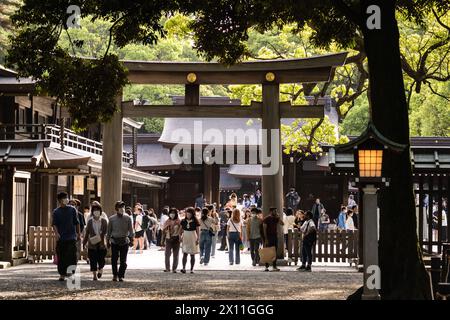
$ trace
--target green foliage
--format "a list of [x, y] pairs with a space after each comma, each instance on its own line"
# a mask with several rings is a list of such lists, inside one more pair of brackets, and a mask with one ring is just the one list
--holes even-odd
[[340, 126], [342, 134], [349, 136], [359, 136], [367, 127], [368, 122], [369, 118], [369, 107], [368, 102], [366, 97], [359, 97], [355, 102], [355, 106], [348, 113], [343, 121]]

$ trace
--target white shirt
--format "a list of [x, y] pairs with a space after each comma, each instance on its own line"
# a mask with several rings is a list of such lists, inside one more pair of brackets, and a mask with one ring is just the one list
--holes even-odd
[[165, 222], [169, 219], [168, 215], [163, 215], [165, 214], [161, 215], [160, 222], [159, 227], [160, 225], [160, 228], [161, 230], [164, 226]]
[[294, 229], [295, 217], [296, 216], [293, 215], [289, 216], [284, 216], [283, 223], [284, 221], [283, 229], [284, 227], [284, 234], [288, 234], [288, 230], [290, 229], [292, 230]]
[[229, 226], [229, 232], [241, 232], [242, 228], [242, 221], [237, 223], [233, 221], [231, 220], [233, 219], [229, 219], [227, 223], [227, 226]]
[[305, 221], [301, 227], [300, 230], [303, 234], [309, 233], [311, 229], [316, 229], [314, 221], [312, 219], [308, 219], [310, 220]]
[[349, 216], [346, 221], [346, 230], [353, 230], [351, 231], [355, 230], [354, 222], [352, 217], [350, 216]]
[[443, 227], [447, 227], [447, 215], [445, 211], [446, 210], [442, 210], [442, 225]]
[[138, 232], [142, 230], [142, 226], [141, 228], [142, 222], [142, 215], [137, 215], [136, 218], [135, 228], [135, 232]]

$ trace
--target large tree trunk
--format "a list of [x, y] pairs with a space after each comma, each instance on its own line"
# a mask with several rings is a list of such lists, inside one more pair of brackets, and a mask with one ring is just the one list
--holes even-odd
[[[387, 154], [384, 159], [383, 170], [383, 175], [391, 179], [390, 187], [381, 191], [379, 200], [381, 213], [380, 220], [379, 258], [381, 273], [381, 293], [382, 299], [432, 299], [429, 276], [424, 265], [416, 231], [416, 222], [415, 203], [413, 191], [412, 170], [410, 158], [410, 148], [403, 152], [395, 154]], [[369, 64], [371, 112], [373, 122], [380, 132], [388, 138], [396, 142], [409, 145], [409, 132], [408, 109], [405, 93], [400, 58], [399, 35], [395, 12], [396, 1], [388, 0], [361, 0], [362, 17], [369, 17], [365, 12], [368, 6], [375, 4], [381, 8], [381, 30], [368, 30], [364, 19], [364, 42]]]

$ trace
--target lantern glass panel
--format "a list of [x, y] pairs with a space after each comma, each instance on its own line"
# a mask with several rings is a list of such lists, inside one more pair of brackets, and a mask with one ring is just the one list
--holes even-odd
[[360, 177], [381, 177], [382, 165], [382, 160], [383, 150], [358, 150], [359, 172]]

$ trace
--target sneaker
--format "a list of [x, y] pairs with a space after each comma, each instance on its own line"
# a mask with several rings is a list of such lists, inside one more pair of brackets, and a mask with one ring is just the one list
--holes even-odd
[[174, 273], [177, 273], [177, 271], [175, 270], [171, 271]]
[[194, 271], [192, 270], [189, 272], [192, 274], [194, 274]]
[[252, 264], [254, 266], [256, 266], [256, 262], [254, 260]]
[[300, 266], [298, 269], [297, 267], [297, 271], [300, 271], [305, 269], [306, 267], [307, 266], [304, 265]]
[[278, 268], [274, 268], [273, 267], [272, 272], [278, 272], [281, 270]]
[[170, 272], [170, 270], [164, 270], [164, 272]]
[[114, 276], [112, 280], [112, 281], [117, 282], [118, 281], [117, 276]]
[[97, 276], [94, 276], [93, 279], [93, 281], [97, 281], [98, 280]]
[[104, 271], [98, 271], [97, 276], [97, 277], [99, 280], [102, 276], [102, 272]]
[[233, 265], [235, 263], [231, 262], [230, 261], [230, 265]]
[[186, 272], [187, 271], [183, 269], [182, 268], [181, 273], [185, 274]]
[[305, 269], [305, 271], [310, 272], [311, 272], [311, 266], [307, 266]]
[[119, 278], [119, 282], [123, 282], [125, 280], [123, 278]]
[[200, 264], [203, 264], [204, 263], [204, 259], [203, 256], [200, 260]]
[[58, 280], [59, 281], [65, 281], [65, 277], [64, 276], [60, 276]]
[[264, 272], [265, 270], [265, 272], [269, 272], [269, 268], [265, 268]]
[[208, 266], [208, 263], [204, 263], [204, 266]]

